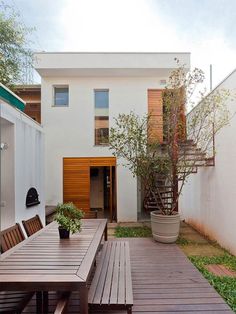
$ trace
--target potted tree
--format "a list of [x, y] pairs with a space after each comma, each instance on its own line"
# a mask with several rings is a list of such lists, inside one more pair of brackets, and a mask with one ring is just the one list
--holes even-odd
[[[180, 66], [171, 73], [167, 87], [163, 92], [163, 122], [158, 126], [151, 113], [141, 117], [133, 112], [126, 114], [120, 114], [115, 120], [114, 126], [110, 129], [110, 148], [115, 156], [123, 161], [123, 165], [129, 168], [133, 175], [140, 178], [144, 195], [144, 209], [151, 211], [151, 223], [153, 236], [155, 240], [166, 243], [176, 242], [179, 233], [180, 219], [178, 203], [183, 187], [189, 175], [196, 172], [198, 167], [214, 165], [215, 148], [214, 141], [215, 134], [229, 122], [229, 113], [225, 106], [225, 101], [230, 95], [227, 90], [216, 90], [205, 97], [203, 92], [199, 92], [198, 98], [193, 94], [199, 84], [203, 83], [204, 77], [203, 72], [199, 69], [195, 69], [191, 72], [187, 72], [184, 66]], [[157, 139], [152, 131], [158, 128], [163, 130], [163, 137]], [[186, 108], [192, 105], [193, 108], [186, 120], [185, 112]], [[194, 106], [193, 99], [200, 99], [199, 105]]]
[[56, 208], [56, 214], [54, 218], [57, 222], [59, 226], [58, 228], [60, 237], [62, 239], [69, 238], [70, 232], [73, 234], [81, 230], [81, 219], [84, 215], [83, 211], [80, 210], [71, 202], [68, 203], [59, 203]]

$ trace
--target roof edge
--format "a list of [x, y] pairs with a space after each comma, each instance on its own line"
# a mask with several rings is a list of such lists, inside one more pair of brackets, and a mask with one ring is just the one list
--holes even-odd
[[25, 101], [21, 99], [21, 98], [11, 91], [11, 90], [1, 83], [0, 84], [0, 98], [2, 99], [9, 104], [13, 106], [14, 106], [22, 111], [24, 110], [26, 103]]
[[92, 52], [86, 51], [82, 52], [68, 51], [52, 51], [48, 52], [44, 51], [35, 51], [34, 54], [178, 54], [191, 54], [191, 52], [179, 52], [173, 51], [175, 52], [101, 52]]

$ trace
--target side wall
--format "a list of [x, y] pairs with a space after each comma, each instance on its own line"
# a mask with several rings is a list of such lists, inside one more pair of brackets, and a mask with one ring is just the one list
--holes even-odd
[[[42, 122], [45, 132], [46, 178], [46, 205], [54, 205], [63, 200], [63, 190], [62, 161], [63, 157], [108, 157], [112, 155], [108, 147], [102, 147], [94, 146], [94, 89], [109, 89], [109, 123], [112, 127], [114, 117], [118, 116], [119, 113], [128, 113], [132, 110], [141, 115], [147, 113], [147, 93], [148, 89], [159, 89], [164, 87], [158, 84], [162, 78], [154, 77], [149, 78], [147, 77], [140, 78], [134, 77], [98, 77], [94, 78], [88, 77], [73, 77], [61, 78], [45, 77], [42, 81]], [[117, 205], [118, 221], [137, 221], [137, 180], [133, 178], [129, 170], [120, 165], [119, 159], [118, 161], [117, 172]], [[52, 107], [53, 103], [53, 85], [61, 85], [69, 85], [69, 107], [60, 108], [56, 107]]]
[[[198, 173], [191, 175], [186, 186], [184, 188], [180, 206], [182, 216], [189, 223], [209, 237], [217, 241], [220, 245], [229, 250], [236, 255], [236, 230], [235, 226], [236, 216], [235, 206], [236, 200], [236, 142], [235, 138], [236, 130], [236, 116], [234, 115], [229, 126], [222, 129], [216, 137], [216, 154], [215, 167], [202, 168], [198, 170]], [[224, 81], [218, 88], [226, 88], [230, 90], [235, 94], [236, 80], [236, 73], [234, 73]], [[228, 109], [232, 115], [235, 114], [236, 100], [227, 102]]]
[[[9, 147], [5, 150], [1, 151], [1, 170], [1, 186], [4, 187], [1, 191], [1, 229], [4, 229], [12, 225], [17, 222], [30, 218], [37, 214], [39, 215], [44, 224], [45, 218], [45, 202], [44, 179], [44, 137], [41, 127], [23, 113], [7, 104], [2, 103], [0, 104], [1, 114], [1, 137], [1, 142], [6, 142]], [[39, 205], [26, 208], [25, 203], [27, 193], [30, 187], [35, 187], [39, 194], [39, 199], [41, 203]], [[9, 167], [11, 167], [11, 178], [6, 179], [4, 172]], [[9, 159], [5, 158], [9, 152], [10, 156]], [[7, 185], [8, 180], [12, 181]], [[12, 197], [9, 199], [9, 194]]]
[[3, 227], [13, 225], [15, 222], [15, 171], [14, 163], [15, 159], [14, 138], [15, 131], [14, 124], [0, 117], [1, 129], [0, 138], [0, 142], [4, 143], [5, 147], [0, 151], [1, 157], [0, 155], [1, 163], [1, 189], [0, 193], [1, 197], [1, 216], [0, 214], [1, 222], [0, 227]]

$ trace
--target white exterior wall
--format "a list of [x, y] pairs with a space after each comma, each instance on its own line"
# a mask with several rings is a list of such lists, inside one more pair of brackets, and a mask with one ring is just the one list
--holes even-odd
[[[216, 137], [216, 152], [215, 167], [209, 167], [198, 169], [198, 173], [191, 175], [184, 189], [181, 199], [180, 208], [182, 216], [189, 223], [209, 237], [217, 241], [220, 245], [229, 250], [234, 254], [236, 254], [236, 204], [236, 117], [234, 114], [229, 126], [223, 128]], [[217, 88], [228, 88], [234, 95], [236, 90], [236, 70]], [[236, 100], [232, 101], [228, 101], [227, 105], [231, 115], [236, 113]]]
[[[113, 156], [107, 147], [102, 147], [94, 146], [94, 89], [109, 89], [109, 123], [112, 127], [114, 117], [118, 116], [119, 113], [128, 113], [132, 110], [141, 115], [147, 113], [147, 90], [150, 88], [164, 88], [158, 84], [163, 77], [159, 78], [114, 77], [78, 78], [70, 77], [62, 79], [55, 77], [45, 77], [42, 81], [42, 123], [45, 133], [46, 177], [46, 205], [54, 205], [63, 200], [63, 180], [62, 157], [103, 157]], [[118, 165], [117, 170], [117, 209], [118, 221], [137, 221], [137, 180], [133, 178], [128, 169]], [[69, 85], [69, 107], [53, 107], [53, 85]]]
[[[44, 180], [44, 136], [41, 127], [30, 118], [19, 110], [7, 104], [0, 100], [1, 132], [1, 142], [8, 143], [8, 148], [1, 151], [1, 228], [2, 230], [21, 221], [32, 217], [38, 214], [44, 224], [45, 218], [45, 203]], [[30, 187], [35, 187], [39, 194], [39, 199], [41, 203], [39, 205], [26, 208], [25, 202], [27, 193]]]

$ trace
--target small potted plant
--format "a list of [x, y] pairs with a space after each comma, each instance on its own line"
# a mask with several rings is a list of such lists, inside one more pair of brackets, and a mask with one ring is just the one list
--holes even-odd
[[58, 230], [59, 228], [59, 234], [61, 239], [69, 238], [70, 232], [73, 234], [81, 230], [81, 219], [84, 215], [83, 211], [82, 211], [75, 206], [72, 202], [68, 202], [70, 203], [59, 203], [56, 208], [56, 214], [54, 218], [54, 219], [59, 225]]

